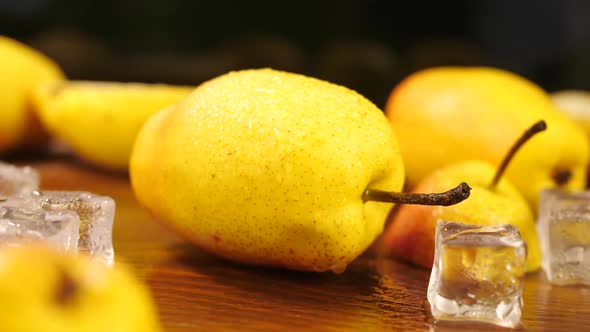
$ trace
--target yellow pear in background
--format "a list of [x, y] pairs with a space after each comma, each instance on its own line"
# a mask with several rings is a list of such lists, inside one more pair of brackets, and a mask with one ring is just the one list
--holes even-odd
[[572, 190], [584, 189], [589, 153], [589, 144], [582, 130], [556, 109], [548, 95], [536, 85], [512, 73], [492, 68], [442, 67], [417, 72], [405, 79], [393, 90], [386, 107], [386, 113], [399, 139], [400, 148], [407, 171], [408, 181], [413, 185], [434, 170], [462, 160], [483, 160], [495, 165], [499, 164], [507, 148], [511, 146], [512, 140], [534, 122], [542, 118], [547, 122], [548, 130], [525, 146], [515, 157], [506, 171], [506, 176], [524, 196], [536, 211], [539, 191], [544, 188], [559, 186]]
[[34, 104], [45, 127], [54, 135], [67, 144], [84, 159], [97, 165], [114, 170], [127, 170], [132, 147], [136, 136], [144, 122], [154, 113], [186, 97], [194, 88], [189, 87], [152, 84], [76, 81], [65, 81], [63, 82], [54, 82], [41, 85], [34, 90]]
[[590, 140], [590, 92], [579, 90], [565, 90], [552, 93], [551, 98], [557, 109], [565, 114], [569, 118], [580, 126], [584, 131]]
[[0, 321], [0, 331], [55, 332], [92, 331], [129, 332], [152, 332], [161, 331], [154, 305], [147, 288], [120, 265], [112, 269], [101, 263], [84, 256], [64, 256], [51, 249], [38, 245], [27, 247], [4, 248], [0, 250], [0, 310], [2, 314]]
[[35, 50], [12, 39], [0, 35], [0, 153], [15, 149], [24, 146], [33, 146], [43, 143], [46, 137], [30, 104], [30, 95], [33, 89], [42, 82], [63, 79], [64, 75], [58, 66], [51, 60]]
[[[561, 113], [562, 112], [573, 121], [584, 131], [586, 138], [590, 141], [590, 92], [581, 90], [565, 90], [561, 91], [558, 91], [551, 94], [551, 99]], [[588, 165], [587, 174], [587, 185], [590, 178], [590, 165]]]
[[131, 181], [139, 202], [159, 220], [207, 251], [239, 262], [284, 267], [301, 270], [341, 272], [356, 257], [364, 251], [381, 232], [391, 204], [372, 201], [374, 190], [400, 191], [404, 180], [404, 170], [395, 136], [383, 113], [373, 104], [352, 90], [310, 77], [268, 69], [232, 72], [202, 84], [186, 100], [155, 115], [144, 126], [135, 143], [130, 166]]
[[[452, 206], [420, 206], [402, 205], [391, 217], [391, 221], [384, 235], [382, 253], [390, 254], [424, 267], [432, 268], [435, 248], [435, 230], [438, 222], [442, 220], [484, 226], [507, 224], [516, 226], [527, 245], [528, 253], [526, 271], [536, 271], [541, 265], [540, 245], [532, 211], [524, 198], [512, 184], [501, 176], [512, 158], [518, 155], [517, 150], [535, 134], [545, 130], [546, 126], [545, 122], [537, 122], [516, 142], [512, 149], [506, 152], [506, 156], [502, 163], [496, 167], [484, 161], [462, 161], [444, 167], [435, 171], [420, 181], [412, 190], [419, 192], [440, 190], [459, 181], [466, 181], [473, 187], [469, 199]], [[526, 144], [530, 144], [545, 134], [543, 133]]]

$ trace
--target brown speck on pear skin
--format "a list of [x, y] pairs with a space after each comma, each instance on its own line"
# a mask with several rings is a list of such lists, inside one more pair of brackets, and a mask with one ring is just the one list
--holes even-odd
[[562, 186], [566, 184], [571, 178], [572, 177], [572, 173], [569, 169], [561, 168], [558, 168], [554, 169], [551, 175], [552, 178], [558, 186]]
[[62, 267], [58, 272], [59, 274], [57, 287], [55, 291], [55, 295], [54, 299], [57, 304], [61, 306], [66, 306], [71, 303], [76, 296], [79, 290], [79, 285], [73, 278], [69, 272]]

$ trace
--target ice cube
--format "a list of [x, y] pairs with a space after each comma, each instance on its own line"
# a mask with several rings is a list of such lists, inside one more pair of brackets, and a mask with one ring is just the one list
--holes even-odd
[[109, 197], [92, 194], [87, 192], [71, 191], [35, 191], [26, 196], [15, 198], [10, 198], [4, 202], [0, 203], [0, 206], [14, 206], [26, 209], [41, 209], [45, 211], [58, 212], [72, 211], [78, 215], [80, 221], [79, 228], [79, 235], [78, 250], [112, 265], [114, 258], [114, 252], [112, 244], [112, 230], [115, 211], [115, 203], [113, 199]]
[[15, 207], [0, 207], [0, 243], [3, 245], [14, 245], [27, 240], [41, 240], [46, 242], [64, 252], [76, 251], [79, 237], [78, 231], [80, 222], [77, 214], [71, 211], [62, 211], [56, 212], [46, 211], [39, 209], [26, 209]]
[[6, 163], [0, 162], [0, 196], [19, 196], [39, 189], [39, 176], [37, 172], [30, 167], [18, 167]]
[[37, 200], [42, 208], [49, 211], [73, 211], [77, 213], [80, 219], [80, 225], [78, 250], [100, 259], [112, 266], [114, 257], [114, 252], [112, 244], [112, 232], [115, 210], [115, 203], [113, 199], [109, 197], [92, 194], [87, 192], [67, 191], [37, 191], [31, 195]]
[[549, 281], [554, 284], [561, 285], [583, 284], [590, 285], [590, 192], [570, 192], [554, 189], [546, 189], [541, 192], [540, 198], [537, 228], [540, 238], [543, 257], [542, 267]]
[[510, 225], [482, 226], [466, 225], [461, 223], [440, 221], [437, 225], [435, 243], [435, 255], [428, 288], [428, 297], [435, 320], [472, 321], [486, 322], [506, 327], [516, 327], [519, 323], [523, 305], [522, 296], [523, 278], [525, 270], [527, 252], [525, 243], [522, 239], [516, 227]]

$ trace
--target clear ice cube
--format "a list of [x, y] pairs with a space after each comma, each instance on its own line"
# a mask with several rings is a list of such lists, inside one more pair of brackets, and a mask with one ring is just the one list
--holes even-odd
[[26, 209], [39, 209], [50, 212], [62, 212], [71, 211], [77, 214], [80, 220], [79, 227], [79, 231], [78, 250], [112, 265], [114, 260], [114, 252], [112, 244], [112, 232], [115, 210], [115, 203], [113, 199], [109, 197], [92, 194], [87, 192], [69, 191], [34, 191], [27, 196], [16, 198], [11, 198], [0, 204], [0, 206], [14, 206]]
[[540, 198], [537, 228], [541, 243], [541, 248], [543, 256], [542, 267], [549, 281], [554, 284], [561, 285], [583, 284], [590, 285], [590, 192], [567, 192], [555, 189], [546, 189], [541, 192]]
[[525, 243], [520, 236], [517, 228], [511, 225], [483, 226], [466, 225], [461, 223], [440, 221], [437, 226], [435, 242], [435, 255], [428, 288], [428, 298], [434, 318], [439, 321], [449, 320], [456, 321], [476, 321], [490, 323], [506, 327], [514, 327], [519, 324], [523, 305], [522, 292], [527, 253]]
[[3, 245], [16, 245], [28, 240], [40, 240], [50, 244], [55, 247], [64, 252], [76, 251], [79, 239], [79, 235], [78, 231], [80, 222], [77, 214], [71, 211], [62, 211], [54, 212], [37, 209], [10, 207], [0, 207], [0, 243]]
[[18, 196], [26, 194], [39, 189], [39, 176], [37, 172], [30, 167], [18, 167], [6, 163], [0, 162], [0, 199], [3, 196]]

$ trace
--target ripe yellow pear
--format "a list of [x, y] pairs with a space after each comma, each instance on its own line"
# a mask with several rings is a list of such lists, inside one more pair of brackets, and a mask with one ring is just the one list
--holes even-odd
[[135, 143], [130, 166], [131, 181], [138, 200], [159, 220], [177, 231], [205, 250], [239, 262], [283, 267], [301, 270], [342, 272], [351, 261], [365, 250], [381, 231], [392, 204], [372, 201], [373, 190], [398, 191], [403, 185], [404, 171], [395, 136], [382, 112], [373, 104], [352, 90], [309, 77], [270, 69], [235, 71], [200, 85], [186, 100], [155, 115], [145, 124]]
[[501, 164], [496, 168], [487, 162], [479, 161], [464, 161], [449, 165], [435, 171], [420, 181], [412, 190], [419, 192], [440, 190], [457, 181], [467, 181], [472, 187], [470, 198], [454, 206], [422, 206], [402, 205], [391, 217], [391, 222], [384, 236], [382, 251], [387, 254], [389, 253], [418, 265], [430, 268], [433, 264], [436, 226], [439, 221], [452, 221], [483, 226], [510, 224], [517, 227], [528, 248], [527, 271], [537, 270], [541, 263], [541, 256], [539, 240], [532, 211], [524, 198], [510, 182], [501, 177], [517, 153], [532, 136], [546, 129], [546, 122], [539, 121], [526, 131], [507, 153]]
[[194, 88], [190, 87], [153, 84], [74, 81], [64, 81], [62, 82], [50, 82], [38, 86], [33, 93], [33, 101], [44, 126], [54, 135], [66, 143], [84, 159], [102, 167], [115, 170], [127, 170], [132, 147], [136, 136], [145, 121], [154, 113], [185, 98]]
[[582, 130], [557, 110], [546, 93], [536, 85], [514, 74], [499, 69], [485, 68], [441, 67], [418, 72], [408, 77], [393, 90], [386, 107], [386, 113], [399, 139], [400, 148], [407, 171], [408, 182], [414, 184], [436, 169], [464, 160], [483, 160], [495, 165], [499, 163], [514, 137], [521, 133], [533, 122], [543, 118], [547, 122], [548, 130], [525, 146], [515, 157], [506, 172], [506, 176], [524, 196], [535, 210], [540, 190], [548, 187], [563, 186], [566, 190], [584, 189], [589, 155], [589, 144]]
[[154, 305], [147, 288], [120, 265], [112, 269], [101, 263], [84, 256], [64, 256], [51, 249], [38, 245], [24, 247], [3, 248], [0, 252], [0, 310], [2, 314], [0, 321], [0, 331], [55, 332], [93, 331], [130, 332], [155, 332], [161, 330]]
[[469, 224], [485, 226], [491, 225], [510, 224], [517, 226], [528, 247], [527, 271], [534, 271], [540, 267], [541, 259], [539, 240], [536, 232], [533, 214], [528, 204], [524, 198], [508, 180], [502, 178], [493, 191], [488, 188], [490, 181], [494, 174], [495, 169], [491, 164], [480, 161], [464, 161], [444, 167], [430, 174], [417, 184], [413, 190], [420, 191], [435, 191], [441, 189], [446, 185], [458, 181], [467, 181], [472, 188], [470, 198], [456, 205], [446, 207], [440, 206], [401, 206], [392, 218], [391, 223], [385, 232], [383, 244], [383, 251], [418, 265], [430, 268], [433, 262], [434, 252], [434, 238], [436, 226], [439, 220], [454, 221]]
[[42, 82], [63, 79], [64, 75], [58, 66], [51, 60], [35, 50], [12, 39], [0, 35], [0, 153], [15, 149], [24, 146], [32, 146], [42, 143], [46, 137], [31, 106], [30, 95], [33, 89]]

